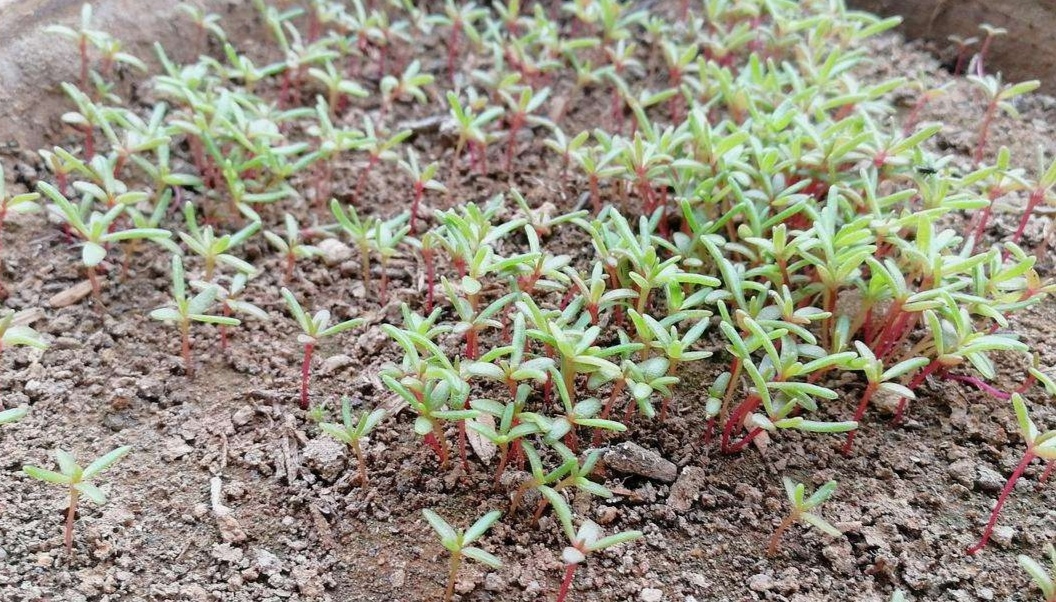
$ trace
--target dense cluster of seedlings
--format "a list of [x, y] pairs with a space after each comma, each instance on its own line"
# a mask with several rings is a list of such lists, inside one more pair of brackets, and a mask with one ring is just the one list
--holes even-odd
[[[1054, 388], [1036, 365], [1016, 392], [995, 388], [994, 352], [1029, 353], [1009, 327], [1009, 317], [1053, 292], [1018, 241], [1031, 210], [1053, 200], [1056, 166], [1033, 173], [1014, 167], [1003, 149], [989, 162], [988, 132], [998, 111], [1014, 112], [1014, 100], [1037, 83], [1006, 85], [973, 62], [973, 79], [987, 95], [973, 167], [957, 171], [924, 148], [942, 126], [894, 120], [887, 94], [911, 83], [900, 79], [864, 86], [853, 73], [866, 56], [862, 42], [897, 23], [846, 10], [839, 0], [709, 0], [683, 4], [679, 18], [616, 0], [585, 0], [547, 6], [336, 2], [316, 0], [289, 10], [256, 4], [274, 42], [271, 54], [250, 57], [225, 35], [217, 16], [191, 8], [202, 58], [179, 65], [157, 46], [161, 71], [150, 82], [151, 107], [128, 106], [114, 92], [114, 69], [147, 67], [92, 27], [89, 7], [79, 29], [56, 28], [80, 49], [81, 81], [64, 87], [74, 108], [62, 118], [82, 140], [79, 148], [41, 151], [55, 182], [38, 184], [50, 210], [79, 243], [96, 304], [106, 297], [99, 275], [119, 258], [126, 267], [150, 240], [172, 254], [172, 301], [150, 315], [180, 328], [185, 374], [192, 378], [190, 323], [240, 326], [234, 312], [266, 319], [265, 311], [239, 298], [258, 283], [259, 268], [240, 257], [241, 247], [259, 235], [282, 257], [285, 301], [304, 349], [299, 405], [307, 410], [311, 359], [317, 340], [364, 324], [358, 317], [332, 325], [328, 310], [309, 316], [297, 299], [297, 263], [317, 258], [322, 237], [344, 238], [359, 256], [361, 286], [384, 305], [390, 301], [390, 260], [415, 255], [424, 267], [420, 295], [400, 295], [402, 321], [379, 326], [403, 354], [380, 378], [413, 414], [413, 429], [444, 467], [469, 463], [466, 440], [472, 430], [499, 450], [495, 486], [510, 463], [529, 470], [532, 478], [515, 486], [508, 521], [531, 488], [542, 493], [533, 520], [552, 508], [568, 537], [559, 601], [568, 595], [576, 567], [590, 554], [640, 537], [637, 531], [605, 537], [588, 517], [577, 520], [565, 498], [576, 490], [605, 499], [614, 495], [597, 477], [598, 448], [613, 437], [632, 437], [639, 422], [692, 411], [708, 424], [701, 437], [727, 455], [744, 451], [765, 432], [778, 437], [783, 429], [842, 435], [847, 455], [873, 404], [883, 397], [899, 421], [929, 378], [964, 383], [1015, 403], [1029, 448], [1001, 496], [980, 548], [1021, 469], [1034, 457], [1050, 458], [1047, 435], [1037, 435], [1019, 396], [1039, 381]], [[588, 209], [529, 202], [517, 189], [521, 155], [540, 151], [560, 165], [558, 188]], [[493, 511], [462, 533], [427, 509], [424, 514], [452, 555], [448, 599], [463, 556], [497, 568], [499, 559], [472, 545], [502, 514]], [[772, 539], [771, 554], [788, 526], [802, 520], [834, 536], [837, 530], [811, 511], [833, 494], [834, 482], [804, 500], [804, 485], [785, 480], [792, 508]], [[363, 486], [369, 481], [359, 441], [386, 417], [377, 408], [355, 418], [345, 400], [340, 423], [319, 426], [355, 451]], [[127, 450], [122, 447], [82, 471], [66, 454], [59, 457], [62, 474], [27, 468], [27, 473], [71, 488], [99, 500], [88, 480]], [[1027, 210], [1014, 240], [991, 241], [986, 227], [999, 198], [1029, 194]], [[701, 403], [676, 408], [676, 393], [690, 363], [719, 367]], [[431, 73], [412, 56], [414, 39], [447, 40], [447, 68]], [[505, 175], [511, 186], [488, 199], [465, 198], [465, 183]], [[545, 242], [560, 233], [584, 243], [579, 255], [554, 254]], [[406, 182], [406, 191], [377, 190], [370, 182], [380, 172]], [[0, 212], [32, 207], [33, 195], [5, 197]], [[415, 103], [441, 109], [436, 120], [412, 120]], [[350, 188], [337, 175], [348, 157], [359, 162]], [[961, 231], [945, 225], [964, 211], [980, 215]], [[435, 128], [451, 145], [417, 143]], [[841, 421], [835, 399], [858, 396]], [[856, 395], [843, 374], [864, 385]]]

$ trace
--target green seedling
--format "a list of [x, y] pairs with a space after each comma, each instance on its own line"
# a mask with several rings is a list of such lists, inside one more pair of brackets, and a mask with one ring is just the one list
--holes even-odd
[[[269, 314], [260, 307], [241, 298], [245, 292], [249, 277], [245, 274], [240, 272], [232, 276], [226, 285], [198, 280], [190, 281], [191, 286], [196, 290], [201, 292], [213, 287], [217, 289], [217, 302], [221, 307], [223, 317], [229, 317], [235, 314], [243, 314], [261, 320], [270, 320]], [[217, 324], [220, 336], [221, 350], [226, 351], [228, 347], [227, 325]]]
[[0, 232], [2, 232], [3, 227], [9, 214], [21, 214], [34, 212], [40, 210], [40, 206], [36, 201], [41, 197], [39, 193], [33, 192], [14, 195], [8, 195], [6, 188], [6, 181], [4, 171], [2, 166], [0, 166]]
[[297, 337], [298, 342], [304, 346], [304, 353], [301, 371], [300, 406], [302, 410], [307, 410], [309, 406], [309, 383], [311, 360], [314, 348], [321, 338], [328, 337], [357, 327], [365, 323], [362, 318], [351, 319], [330, 326], [331, 314], [328, 310], [319, 310], [312, 317], [308, 316], [291, 291], [284, 287], [281, 292], [285, 300], [289, 311], [302, 331]]
[[410, 212], [410, 224], [411, 234], [417, 234], [417, 223], [421, 202], [427, 190], [442, 192], [446, 192], [448, 188], [435, 178], [440, 164], [434, 161], [420, 168], [417, 154], [413, 148], [407, 148], [407, 159], [398, 161], [399, 166], [413, 181], [413, 194]]
[[583, 521], [578, 530], [574, 527], [572, 511], [563, 496], [551, 489], [546, 488], [541, 491], [553, 507], [570, 545], [564, 548], [561, 557], [566, 569], [556, 598], [557, 602], [564, 602], [570, 590], [572, 581], [577, 568], [592, 554], [617, 545], [631, 542], [644, 536], [641, 531], [627, 531], [608, 536], [602, 538], [602, 529], [598, 524], [590, 520]]
[[13, 423], [18, 421], [25, 417], [29, 412], [28, 406], [23, 406], [21, 407], [8, 409], [6, 410], [0, 411], [0, 425]]
[[1037, 457], [1050, 462], [1056, 459], [1056, 430], [1040, 432], [1030, 417], [1022, 396], [1017, 393], [1011, 397], [1021, 435], [1026, 443], [1027, 448], [1016, 467], [999, 494], [981, 538], [979, 542], [968, 548], [967, 552], [974, 555], [980, 551], [986, 546], [998, 519], [1000, 512], [1016, 483], [1031, 462]]
[[106, 257], [110, 243], [132, 240], [164, 240], [171, 237], [171, 231], [155, 228], [133, 228], [125, 230], [116, 229], [115, 220], [125, 212], [125, 206], [119, 204], [109, 209], [105, 214], [93, 211], [85, 217], [86, 212], [70, 203], [56, 188], [45, 182], [38, 182], [38, 189], [53, 201], [56, 215], [66, 223], [72, 232], [83, 240], [82, 253], [82, 261], [92, 286], [93, 297], [101, 304], [101, 288], [97, 275], [97, 269]]
[[494, 569], [499, 569], [502, 565], [500, 560], [492, 554], [478, 547], [471, 545], [483, 536], [499, 519], [502, 515], [501, 511], [492, 511], [480, 518], [464, 531], [458, 531], [432, 510], [423, 509], [423, 515], [430, 525], [438, 535], [443, 546], [450, 554], [450, 564], [447, 587], [443, 598], [443, 602], [450, 602], [453, 595], [458, 571], [461, 565], [463, 557], [469, 558]]
[[35, 314], [28, 311], [7, 311], [0, 318], [0, 352], [9, 347], [20, 346], [28, 346], [44, 350], [48, 345], [37, 331], [27, 324], [35, 318]]
[[149, 317], [163, 322], [176, 325], [180, 331], [181, 341], [181, 350], [186, 376], [193, 378], [194, 368], [191, 353], [190, 326], [195, 322], [225, 326], [237, 326], [241, 323], [239, 319], [227, 316], [211, 315], [210, 310], [217, 300], [220, 290], [216, 285], [208, 285], [192, 297], [188, 297], [182, 259], [175, 254], [171, 260], [172, 293], [172, 302], [151, 312]]
[[228, 252], [240, 245], [259, 230], [261, 225], [259, 221], [255, 221], [233, 234], [215, 235], [212, 226], [199, 227], [195, 207], [190, 201], [184, 205], [184, 215], [187, 232], [179, 232], [179, 237], [193, 252], [204, 260], [204, 281], [212, 281], [215, 269], [218, 264], [229, 266], [242, 273], [251, 274], [257, 270], [250, 264]]
[[838, 537], [843, 534], [835, 527], [812, 511], [828, 500], [835, 491], [837, 485], [836, 481], [830, 481], [815, 491], [809, 498], [805, 498], [805, 484], [794, 482], [785, 476], [782, 481], [791, 506], [790, 511], [782, 521], [771, 537], [767, 552], [767, 556], [773, 556], [777, 553], [783, 533], [794, 524], [800, 522], [808, 524], [833, 537]]
[[1053, 574], [1056, 573], [1056, 548], [1050, 543], [1045, 546], [1044, 550], [1053, 568], [1048, 570], [1032, 558], [1026, 555], [1018, 555], [1017, 560], [1022, 569], [1027, 572], [1036, 586], [1041, 590], [1043, 602], [1056, 602], [1056, 583], [1053, 579]]
[[98, 505], [106, 504], [107, 498], [103, 491], [90, 481], [112, 466], [131, 451], [131, 446], [124, 446], [113, 450], [91, 462], [88, 466], [82, 468], [68, 452], [61, 450], [55, 450], [55, 457], [61, 472], [56, 472], [29, 465], [23, 467], [23, 472], [34, 479], [68, 487], [69, 495], [69, 505], [66, 518], [64, 539], [67, 555], [72, 557], [73, 529], [79, 497], [83, 495]]
[[349, 399], [345, 396], [342, 400], [342, 424], [321, 422], [319, 426], [322, 431], [332, 437], [348, 445], [353, 451], [357, 459], [361, 486], [366, 487], [368, 483], [368, 479], [365, 460], [360, 444], [360, 440], [367, 435], [386, 417], [385, 409], [378, 408], [368, 413], [364, 412], [355, 420], [352, 414]]
[[283, 254], [285, 261], [285, 267], [284, 278], [287, 283], [291, 282], [297, 259], [306, 259], [321, 255], [322, 251], [317, 247], [303, 243], [301, 239], [301, 230], [294, 217], [288, 213], [284, 215], [285, 233], [284, 237], [270, 231], [264, 231], [263, 234], [270, 244]]

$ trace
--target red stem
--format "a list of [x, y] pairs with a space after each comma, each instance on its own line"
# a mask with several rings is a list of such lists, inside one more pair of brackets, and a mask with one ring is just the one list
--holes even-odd
[[968, 548], [967, 553], [974, 555], [983, 549], [987, 543], [998, 518], [1000, 512], [1015, 484], [1031, 461], [1036, 457], [1032, 449], [1028, 449], [1001, 491], [999, 495], [988, 522], [984, 530], [981, 540], [976, 544]]
[[[916, 375], [908, 385], [909, 389], [915, 392], [916, 388], [920, 386], [928, 376], [943, 367], [943, 364], [936, 359], [927, 365], [921, 372]], [[908, 399], [902, 396], [899, 400], [892, 423], [897, 424], [901, 422]]]
[[564, 602], [569, 590], [575, 572], [578, 565], [576, 563], [567, 565], [557, 598], [556, 602]]
[[[862, 396], [853, 418], [860, 425], [868, 406], [870, 400], [878, 387], [878, 383], [870, 382], [867, 387]], [[843, 456], [849, 456], [857, 430], [857, 429], [848, 432], [847, 438], [842, 450]]]
[[302, 410], [307, 410], [309, 406], [309, 400], [308, 396], [309, 388], [309, 382], [311, 359], [314, 348], [314, 343], [306, 343], [304, 347], [304, 354], [301, 371], [301, 385], [300, 406]]

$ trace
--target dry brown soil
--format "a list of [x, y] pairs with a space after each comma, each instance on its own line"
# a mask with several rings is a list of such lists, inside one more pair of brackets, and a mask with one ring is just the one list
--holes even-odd
[[[488, 509], [505, 507], [509, 491], [490, 489], [490, 468], [473, 459], [468, 474], [439, 470], [431, 453], [415, 439], [407, 412], [385, 422], [366, 447], [372, 482], [359, 487], [351, 458], [296, 410], [299, 353], [292, 322], [280, 317], [281, 260], [258, 240], [248, 244], [244, 256], [264, 270], [249, 296], [277, 317], [238, 329], [225, 353], [209, 327], [194, 331], [198, 377], [189, 381], [180, 367], [177, 338], [146, 314], [167, 298], [167, 254], [152, 251], [135, 256], [126, 280], [114, 265], [104, 294], [105, 310], [87, 300], [58, 310], [47, 306], [49, 297], [79, 283], [78, 255], [59, 231], [38, 216], [20, 220], [3, 233], [3, 278], [9, 308], [45, 307], [36, 325], [53, 344], [45, 353], [15, 349], [0, 356], [0, 398], [6, 407], [30, 404], [31, 416], [0, 433], [0, 599], [7, 601], [225, 601], [332, 600], [336, 602], [439, 600], [447, 559], [419, 515], [426, 506], [464, 523]], [[577, 501], [609, 529], [642, 528], [647, 538], [591, 559], [576, 577], [572, 601], [653, 600], [657, 589], [663, 600], [887, 600], [898, 586], [913, 600], [1022, 600], [1034, 598], [1014, 560], [1018, 553], [1040, 554], [1042, 544], [1056, 540], [1056, 485], [1038, 486], [1041, 465], [1031, 466], [1004, 512], [995, 541], [977, 558], [963, 553], [979, 534], [996, 493], [1023, 450], [1009, 406], [956, 383], [929, 383], [903, 426], [891, 427], [880, 412], [870, 412], [851, 459], [839, 455], [839, 438], [784, 433], [763, 449], [727, 457], [701, 441], [702, 390], [721, 368], [722, 353], [689, 375], [675, 397], [677, 411], [663, 424], [633, 423], [633, 440], [679, 465], [681, 483], [673, 496], [672, 485], [609, 471], [605, 484], [621, 493], [610, 502]], [[365, 316], [370, 326], [324, 343], [315, 367], [312, 397], [333, 411], [341, 394], [366, 408], [391, 402], [376, 373], [397, 354], [376, 325], [397, 320], [399, 300], [420, 308], [420, 265], [406, 252], [392, 265], [393, 299], [383, 307], [363, 289], [355, 257], [336, 266], [302, 262], [295, 286], [311, 306], [332, 308], [338, 317]], [[462, 600], [551, 600], [560, 578], [560, 532], [551, 516], [531, 528], [523, 512], [504, 519], [483, 541], [507, 563], [499, 572], [467, 566], [457, 588]], [[51, 450], [61, 446], [84, 458], [125, 443], [136, 450], [107, 476], [110, 503], [102, 509], [85, 505], [79, 518], [72, 561], [62, 551], [62, 493], [17, 472], [24, 463], [49, 464]], [[846, 533], [835, 539], [794, 527], [775, 559], [763, 555], [767, 540], [786, 508], [780, 481], [783, 474], [817, 485], [833, 477], [842, 485], [822, 513]], [[947, 121], [938, 149], [966, 165], [982, 105], [962, 80], [951, 94], [930, 107], [927, 118]], [[1037, 98], [1024, 101], [1022, 121], [998, 120], [993, 144], [1013, 144], [1017, 162], [1031, 165], [1035, 144], [1052, 149], [1053, 99]], [[531, 152], [520, 157], [516, 181], [533, 203], [550, 202], [565, 210], [574, 205], [579, 191], [561, 183], [554, 161]], [[888, 60], [876, 72], [889, 77], [894, 67], [946, 79], [933, 59], [889, 36], [874, 49]], [[1050, 304], [1018, 317], [1014, 326], [1039, 351], [1044, 367], [1056, 364], [1050, 329], [1056, 318]], [[406, 183], [392, 170], [379, 169], [367, 186], [366, 208], [384, 213], [405, 200]], [[489, 178], [466, 174], [455, 197], [478, 201], [506, 187], [505, 177], [495, 170]], [[41, 171], [34, 153], [17, 148], [0, 158], [13, 178], [30, 183]], [[823, 418], [843, 419], [851, 414], [862, 383], [850, 380], [840, 388], [845, 396], [823, 409]], [[567, 229], [547, 241], [551, 249], [577, 254], [587, 245]], [[1019, 358], [1007, 358], [999, 385], [1012, 386], [1023, 377]], [[1037, 422], [1056, 426], [1056, 412], [1034, 391]], [[1028, 227], [1026, 244], [1045, 248], [1043, 216]], [[1016, 215], [998, 219], [990, 235], [1008, 236]], [[356, 169], [345, 165], [337, 194], [348, 194]], [[429, 153], [442, 141], [426, 134], [414, 143]], [[28, 127], [58, 116], [34, 114], [23, 123]]]

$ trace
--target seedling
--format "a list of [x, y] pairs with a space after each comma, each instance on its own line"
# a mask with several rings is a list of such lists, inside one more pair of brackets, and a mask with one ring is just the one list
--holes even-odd
[[116, 205], [103, 214], [93, 211], [85, 218], [84, 211], [75, 206], [55, 188], [46, 182], [38, 182], [38, 188], [54, 202], [55, 213], [68, 225], [72, 233], [76, 234], [83, 240], [82, 253], [82, 261], [92, 286], [93, 297], [101, 304], [101, 288], [97, 275], [97, 268], [107, 256], [109, 243], [130, 240], [160, 240], [167, 239], [172, 235], [168, 230], [153, 228], [134, 228], [126, 230], [116, 230], [114, 221], [126, 211], [123, 205]]
[[1016, 483], [1030, 463], [1036, 458], [1041, 458], [1046, 461], [1056, 460], [1056, 430], [1040, 432], [1029, 416], [1025, 403], [1021, 395], [1017, 394], [1012, 395], [1012, 402], [1021, 434], [1028, 447], [1016, 467], [999, 494], [981, 538], [979, 542], [968, 548], [967, 552], [974, 555], [980, 551], [986, 546], [998, 519], [1001, 510]]
[[409, 213], [402, 213], [388, 220], [379, 220], [375, 222], [374, 234], [369, 240], [371, 245], [378, 255], [380, 260], [381, 278], [379, 294], [379, 301], [384, 305], [388, 300], [388, 266], [391, 259], [397, 252], [398, 247], [410, 231], [410, 226], [406, 225], [409, 217]]
[[219, 294], [219, 288], [215, 285], [207, 285], [199, 293], [192, 297], [187, 296], [185, 277], [182, 259], [174, 254], [171, 263], [172, 287], [172, 302], [151, 312], [149, 317], [163, 322], [176, 324], [179, 329], [185, 373], [193, 379], [194, 369], [191, 353], [190, 327], [193, 322], [212, 324], [222, 326], [237, 326], [241, 323], [239, 319], [226, 316], [213, 315], [209, 313]]
[[21, 407], [8, 409], [6, 410], [0, 411], [0, 425], [13, 423], [18, 421], [25, 417], [29, 412], [29, 406], [23, 406]]
[[283, 254], [285, 258], [285, 267], [284, 278], [287, 283], [291, 282], [297, 259], [304, 259], [318, 256], [323, 253], [319, 248], [301, 242], [301, 230], [294, 217], [288, 213], [284, 216], [285, 232], [284, 237], [270, 231], [264, 231], [263, 234], [270, 244]]
[[368, 483], [368, 479], [365, 461], [359, 440], [366, 436], [386, 417], [385, 409], [378, 408], [368, 413], [364, 412], [355, 420], [352, 414], [348, 397], [342, 397], [342, 424], [320, 423], [319, 427], [325, 433], [349, 446], [353, 451], [357, 459], [361, 486], [365, 487]]
[[420, 209], [420, 205], [426, 191], [430, 190], [440, 192], [446, 192], [448, 188], [435, 178], [440, 165], [436, 162], [431, 162], [423, 168], [419, 166], [418, 156], [413, 148], [408, 148], [406, 161], [400, 160], [398, 165], [413, 181], [413, 195], [410, 213], [410, 234], [417, 234], [417, 221]]
[[35, 317], [32, 313], [25, 311], [17, 312], [8, 310], [0, 319], [0, 352], [9, 347], [20, 346], [28, 346], [44, 350], [48, 345], [37, 331], [28, 325]]
[[1027, 572], [1033, 582], [1041, 590], [1043, 602], [1056, 602], [1056, 582], [1054, 582], [1052, 574], [1056, 573], [1056, 548], [1050, 543], [1045, 546], [1044, 550], [1053, 568], [1048, 570], [1032, 558], [1026, 555], [1018, 555], [1017, 560], [1022, 569]]
[[812, 511], [828, 500], [835, 491], [837, 485], [836, 481], [830, 481], [814, 492], [809, 498], [805, 498], [805, 485], [784, 477], [783, 483], [791, 508], [771, 537], [767, 552], [767, 556], [773, 556], [777, 553], [781, 538], [785, 531], [795, 523], [800, 522], [808, 524], [833, 537], [838, 537], [843, 534], [835, 527]]
[[614, 546], [630, 542], [642, 537], [643, 533], [637, 530], [621, 532], [602, 538], [602, 529], [598, 524], [590, 520], [583, 521], [578, 530], [575, 528], [571, 509], [563, 496], [551, 489], [543, 488], [542, 493], [553, 507], [570, 545], [564, 548], [561, 556], [566, 569], [556, 598], [557, 602], [564, 602], [570, 590], [574, 575], [579, 565], [585, 561], [589, 555]]
[[1033, 80], [1012, 84], [1003, 84], [1000, 75], [994, 76], [977, 74], [968, 76], [969, 80], [973, 82], [982, 92], [987, 103], [979, 130], [977, 142], [973, 157], [977, 165], [982, 163], [991, 124], [999, 110], [1013, 117], [1017, 117], [1019, 113], [1012, 101], [1017, 97], [1031, 92], [1040, 86], [1040, 81]]
[[286, 302], [289, 311], [303, 332], [297, 336], [298, 342], [304, 345], [304, 354], [301, 371], [300, 408], [307, 411], [309, 405], [309, 383], [311, 360], [313, 351], [319, 340], [357, 327], [365, 323], [362, 318], [351, 319], [330, 326], [331, 314], [328, 310], [319, 310], [310, 319], [291, 291], [284, 287], [281, 292]]
[[494, 569], [501, 568], [502, 564], [500, 560], [490, 553], [478, 547], [471, 545], [486, 533], [499, 519], [503, 514], [499, 511], [492, 511], [480, 518], [464, 531], [457, 531], [448, 523], [432, 510], [423, 509], [423, 515], [438, 535], [443, 546], [450, 554], [450, 564], [447, 587], [443, 598], [443, 602], [450, 602], [453, 595], [458, 571], [464, 556]]
[[0, 232], [2, 232], [3, 227], [9, 213], [28, 213], [41, 210], [37, 202], [41, 194], [33, 192], [9, 196], [6, 189], [6, 181], [4, 171], [2, 166], [0, 166]]
[[[267, 320], [271, 317], [267, 312], [258, 306], [242, 299], [248, 280], [248, 276], [240, 272], [231, 277], [226, 285], [196, 280], [190, 282], [191, 286], [200, 292], [212, 287], [217, 288], [217, 302], [222, 307], [222, 316], [229, 317], [234, 314], [242, 314], [262, 320]], [[219, 323], [218, 328], [220, 336], [221, 350], [225, 352], [228, 346], [227, 326]]]
[[184, 205], [184, 215], [187, 232], [178, 232], [179, 236], [190, 249], [204, 260], [204, 281], [212, 281], [215, 268], [219, 264], [229, 266], [245, 274], [252, 274], [257, 270], [249, 263], [228, 252], [240, 245], [259, 230], [261, 225], [259, 221], [254, 221], [234, 234], [215, 235], [212, 226], [199, 227], [194, 206], [190, 201]]
[[57, 472], [28, 465], [23, 467], [23, 472], [34, 479], [68, 487], [69, 495], [69, 505], [66, 519], [64, 540], [67, 553], [72, 559], [72, 542], [75, 517], [79, 498], [82, 494], [99, 506], [104, 505], [108, 497], [91, 481], [112, 466], [131, 451], [131, 446], [123, 446], [113, 450], [91, 462], [87, 467], [82, 468], [68, 452], [61, 450], [55, 450], [55, 457], [61, 472]]

